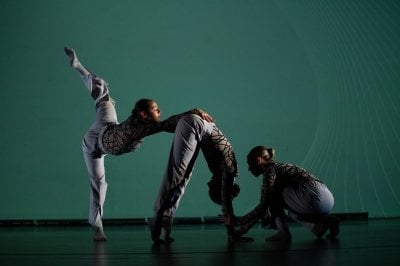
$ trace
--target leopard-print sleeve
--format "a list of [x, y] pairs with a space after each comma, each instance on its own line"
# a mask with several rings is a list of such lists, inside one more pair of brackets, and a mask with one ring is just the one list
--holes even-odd
[[270, 197], [274, 189], [276, 179], [277, 175], [276, 170], [274, 163], [267, 164], [267, 169], [263, 177], [263, 181], [261, 189], [261, 195], [259, 204], [251, 211], [245, 215], [240, 218], [238, 222], [241, 225], [240, 230], [242, 234], [246, 233], [249, 229], [257, 223], [265, 214], [268, 208], [269, 200], [270, 202]]
[[133, 151], [139, 147], [144, 137], [158, 133], [163, 131], [168, 132], [174, 132], [177, 124], [180, 118], [187, 114], [197, 113], [199, 109], [194, 109], [187, 112], [172, 116], [160, 122], [150, 122], [142, 121], [131, 116], [122, 123], [118, 124], [109, 125], [101, 137], [102, 146], [105, 153], [116, 155], [118, 155]]

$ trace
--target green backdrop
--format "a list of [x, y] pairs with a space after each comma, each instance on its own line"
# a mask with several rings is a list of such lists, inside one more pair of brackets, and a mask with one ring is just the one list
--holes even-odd
[[[121, 1], [1, 0], [0, 5], [0, 79], [1, 83], [0, 200], [0, 219], [85, 219], [88, 211], [89, 185], [80, 145], [82, 137], [94, 117], [93, 103], [77, 74], [70, 68], [62, 47], [67, 45], [75, 48], [82, 62], [90, 69], [107, 80], [121, 121], [127, 117], [135, 101], [143, 97], [156, 99], [164, 117], [196, 107], [206, 110], [216, 118], [218, 124], [234, 146], [239, 161], [241, 193], [234, 203], [236, 215], [244, 214], [258, 203], [261, 179], [252, 177], [247, 170], [246, 155], [251, 147], [262, 144], [276, 149], [277, 160], [298, 164], [314, 173], [327, 183], [335, 195], [335, 213], [368, 212], [370, 217], [400, 217], [400, 126], [400, 2], [395, 0], [297, 1], [286, 0], [272, 1], [184, 1]], [[130, 154], [106, 157], [107, 180], [109, 187], [105, 209], [105, 218], [139, 218], [152, 216], [152, 207], [165, 167], [172, 138], [171, 134], [164, 133], [146, 138], [141, 148]], [[201, 155], [177, 213], [178, 217], [216, 216], [220, 209], [208, 199], [206, 183], [211, 176]]]

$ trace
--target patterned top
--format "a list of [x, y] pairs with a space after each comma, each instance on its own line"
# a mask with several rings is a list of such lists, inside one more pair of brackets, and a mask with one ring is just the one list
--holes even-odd
[[239, 219], [240, 229], [241, 233], [245, 233], [265, 215], [271, 200], [276, 195], [281, 195], [285, 187], [293, 187], [299, 191], [305, 183], [315, 187], [317, 182], [321, 182], [316, 177], [300, 167], [291, 164], [275, 162], [271, 160], [271, 162], [266, 165], [266, 169], [263, 176], [263, 181], [261, 191], [261, 196], [259, 204], [250, 212]]
[[221, 205], [223, 214], [233, 215], [232, 199], [231, 192], [236, 176], [238, 176], [238, 169], [236, 157], [232, 146], [228, 140], [220, 130], [215, 125], [210, 137], [202, 141], [201, 146], [202, 151], [207, 163], [208, 167], [213, 174], [213, 180], [210, 181], [221, 186], [221, 198], [222, 200]]
[[120, 155], [132, 151], [138, 148], [142, 142], [142, 139], [147, 136], [163, 131], [173, 133], [180, 118], [187, 114], [200, 114], [199, 109], [194, 109], [187, 112], [169, 117], [169, 118], [160, 122], [155, 122], [143, 121], [133, 117], [133, 116], [128, 117], [125, 121], [119, 124], [112, 124], [108, 125], [99, 137], [99, 145], [105, 154]]

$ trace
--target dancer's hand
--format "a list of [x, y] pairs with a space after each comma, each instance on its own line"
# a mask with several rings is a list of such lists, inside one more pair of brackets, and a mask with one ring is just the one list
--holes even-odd
[[228, 238], [229, 241], [232, 242], [253, 242], [254, 240], [253, 238], [249, 237], [242, 236], [242, 234], [240, 232], [236, 231], [235, 232], [233, 235], [229, 235]]
[[211, 116], [206, 112], [201, 109], [197, 108], [195, 109], [197, 114], [204, 120], [208, 122], [213, 122], [215, 121], [213, 117]]

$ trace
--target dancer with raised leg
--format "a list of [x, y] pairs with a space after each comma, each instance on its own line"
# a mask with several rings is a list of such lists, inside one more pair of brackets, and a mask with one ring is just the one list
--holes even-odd
[[207, 121], [214, 120], [207, 113], [199, 109], [194, 109], [181, 114], [172, 116], [164, 121], [160, 121], [161, 112], [156, 102], [150, 99], [142, 99], [137, 101], [129, 117], [121, 123], [118, 122], [117, 115], [115, 108], [115, 103], [111, 97], [107, 83], [101, 78], [95, 75], [82, 65], [73, 49], [66, 47], [64, 50], [69, 59], [71, 67], [78, 72], [95, 103], [96, 116], [94, 122], [84, 136], [82, 143], [82, 147], [84, 158], [90, 178], [90, 186], [91, 190], [90, 197], [89, 222], [95, 230], [94, 241], [105, 241], [107, 238], [104, 232], [102, 219], [103, 215], [103, 207], [106, 196], [107, 186], [105, 175], [104, 158], [106, 154], [119, 155], [136, 150], [140, 145], [144, 137], [163, 131], [174, 133], [178, 120], [186, 114], [197, 114]]

